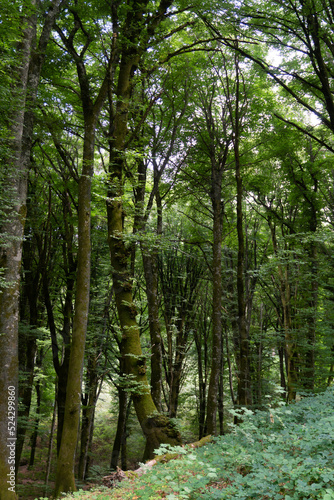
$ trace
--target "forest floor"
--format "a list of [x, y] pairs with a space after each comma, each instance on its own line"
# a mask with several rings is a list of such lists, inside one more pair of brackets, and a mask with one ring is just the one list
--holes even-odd
[[[175, 459], [146, 468], [145, 473], [139, 477], [133, 472], [128, 472], [126, 479], [109, 487], [98, 485], [85, 485], [93, 488], [89, 491], [80, 490], [63, 499], [92, 500], [158, 500], [162, 499], [173, 500], [221, 499], [294, 500], [316, 499], [323, 500], [334, 500], [334, 388], [330, 388], [325, 393], [310, 397], [306, 397], [297, 403], [286, 406], [270, 407], [265, 411], [253, 412], [247, 409], [243, 414], [243, 423], [238, 426], [231, 425], [230, 432], [215, 439], [214, 443], [195, 449], [185, 446], [171, 449], [167, 445], [160, 448], [159, 455], [173, 451], [177, 455]], [[25, 489], [23, 498], [30, 500], [33, 496], [28, 495], [28, 487], [37, 499], [45, 496], [43, 490], [42, 470], [35, 470], [33, 478], [25, 466], [20, 469], [21, 481]]]
[[37, 465], [35, 465], [33, 469], [29, 469], [28, 464], [19, 466], [18, 475], [18, 485], [17, 487], [19, 498], [24, 498], [24, 500], [33, 500], [37, 498], [45, 497], [52, 493], [52, 490], [54, 485], [53, 481], [49, 483], [48, 487], [45, 486], [45, 463], [40, 463]]
[[[334, 387], [324, 393], [313, 397], [306, 397], [297, 403], [287, 406], [270, 407], [265, 411], [254, 412], [247, 410], [243, 414], [244, 422], [238, 426], [231, 425], [231, 432], [217, 438], [212, 444], [196, 449], [178, 447], [173, 449], [178, 453], [178, 458], [165, 463], [160, 463], [148, 470], [145, 474], [138, 478], [133, 475], [109, 491], [105, 489], [84, 494], [77, 493], [76, 498], [100, 500], [112, 499], [123, 500], [157, 500], [165, 498], [169, 500], [186, 499], [190, 500], [205, 499], [210, 500], [217, 499], [300, 500], [311, 499], [334, 500]], [[159, 454], [170, 451], [169, 446], [160, 447]]]

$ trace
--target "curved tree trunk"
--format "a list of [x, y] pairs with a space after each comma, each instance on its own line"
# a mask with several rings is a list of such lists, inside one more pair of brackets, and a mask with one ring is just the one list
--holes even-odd
[[136, 321], [136, 308], [133, 302], [132, 283], [127, 267], [128, 255], [125, 245], [121, 237], [123, 229], [123, 212], [120, 198], [112, 199], [109, 195], [108, 210], [108, 226], [111, 261], [113, 272], [113, 282], [117, 309], [122, 332], [122, 357], [124, 361], [124, 370], [128, 379], [128, 388], [131, 392], [136, 413], [146, 439], [145, 459], [153, 456], [153, 452], [162, 443], [179, 444], [181, 440], [179, 433], [172, 425], [168, 418], [158, 414], [157, 410], [152, 398], [146, 374], [146, 359], [142, 354], [139, 328]]
[[123, 35], [125, 40], [142, 40], [138, 45], [126, 43], [122, 46], [116, 94], [117, 94], [116, 111], [114, 115], [111, 104], [109, 182], [107, 205], [108, 227], [108, 238], [110, 250], [114, 290], [118, 314], [122, 332], [122, 355], [124, 362], [124, 369], [128, 379], [128, 386], [132, 393], [133, 402], [138, 419], [146, 439], [145, 458], [151, 457], [154, 450], [162, 443], [178, 444], [182, 441], [179, 433], [172, 425], [169, 419], [158, 413], [152, 397], [146, 374], [146, 359], [142, 354], [139, 329], [136, 319], [136, 308], [133, 302], [132, 281], [128, 266], [129, 252], [123, 240], [123, 228], [124, 214], [122, 200], [123, 179], [125, 167], [126, 136], [127, 132], [129, 102], [131, 98], [134, 74], [139, 65], [140, 59], [147, 47], [149, 38], [164, 18], [167, 9], [172, 4], [172, 0], [161, 1], [157, 11], [150, 17], [146, 19], [146, 13], [147, 1], [141, 2], [134, 0], [132, 9], [128, 12], [126, 22], [123, 27]]

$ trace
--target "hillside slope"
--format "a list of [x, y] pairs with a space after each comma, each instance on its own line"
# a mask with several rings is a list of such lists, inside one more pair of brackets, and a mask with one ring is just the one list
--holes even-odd
[[[306, 397], [296, 404], [254, 413], [247, 411], [244, 423], [237, 427], [232, 426], [231, 433], [217, 438], [213, 444], [194, 450], [179, 447], [172, 450], [179, 452], [179, 457], [164, 464], [158, 464], [141, 477], [127, 480], [114, 489], [93, 494], [90, 498], [102, 500], [107, 498], [127, 500], [190, 499], [244, 499], [283, 499], [287, 500], [318, 499], [329, 500], [334, 499], [334, 392], [332, 387], [321, 395]], [[159, 453], [170, 451], [166, 445]]]

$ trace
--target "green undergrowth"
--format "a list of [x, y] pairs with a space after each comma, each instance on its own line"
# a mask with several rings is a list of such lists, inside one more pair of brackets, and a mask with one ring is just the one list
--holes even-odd
[[320, 395], [305, 398], [294, 404], [266, 411], [252, 412], [247, 409], [243, 415], [244, 421], [240, 426], [231, 426], [231, 433], [217, 438], [214, 443], [195, 450], [179, 447], [162, 446], [157, 453], [177, 452], [179, 457], [164, 464], [158, 464], [138, 478], [122, 482], [119, 487], [112, 490], [90, 493], [91, 499], [154, 500], [165, 498], [170, 500], [183, 499], [273, 499], [313, 499], [334, 500], [334, 393], [333, 388]]

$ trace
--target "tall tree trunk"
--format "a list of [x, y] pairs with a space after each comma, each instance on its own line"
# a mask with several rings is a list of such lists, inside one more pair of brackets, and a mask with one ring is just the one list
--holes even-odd
[[[151, 346], [151, 392], [154, 403], [158, 411], [161, 411], [162, 371], [162, 344], [159, 311], [158, 282], [158, 257], [157, 250], [149, 247], [142, 241], [140, 246], [141, 250], [145, 280], [148, 312], [149, 326]], [[144, 208], [146, 185], [146, 178], [147, 166], [142, 159], [138, 165], [138, 186], [136, 190], [135, 200], [136, 212], [134, 227], [134, 233], [138, 231], [144, 232], [151, 206], [145, 215]], [[161, 234], [162, 230], [161, 217], [161, 205], [158, 186], [156, 184], [156, 174], [155, 177], [155, 188], [157, 192], [156, 196], [158, 213], [157, 235]], [[131, 275], [134, 276], [134, 254], [131, 259], [132, 263], [131, 268]]]
[[36, 407], [36, 415], [34, 421], [33, 432], [32, 432], [30, 444], [31, 444], [31, 449], [29, 463], [29, 467], [33, 467], [34, 464], [36, 447], [38, 434], [38, 430], [40, 419], [41, 397], [41, 392], [40, 383], [38, 380], [35, 385], [37, 398]]
[[[18, 63], [19, 70], [17, 76], [18, 83], [14, 97], [18, 112], [13, 116], [13, 120], [11, 133], [13, 137], [11, 146], [12, 154], [8, 171], [4, 182], [14, 199], [12, 210], [9, 221], [2, 224], [1, 232], [8, 236], [10, 244], [0, 249], [0, 266], [3, 270], [3, 278], [7, 285], [0, 289], [0, 390], [2, 396], [0, 400], [0, 496], [1, 500], [16, 498], [15, 489], [15, 449], [17, 414], [18, 368], [18, 333], [19, 311], [19, 288], [22, 254], [22, 244], [26, 211], [27, 177], [27, 166], [21, 163], [24, 117], [29, 65], [36, 26], [36, 17], [28, 18], [26, 28], [22, 35], [21, 58]], [[13, 425], [9, 425], [8, 415], [9, 409], [9, 387], [11, 391], [11, 416], [14, 416]]]
[[158, 283], [158, 264], [156, 251], [153, 250], [149, 252], [147, 248], [142, 247], [142, 254], [143, 264], [146, 286], [146, 290], [148, 307], [149, 323], [151, 346], [151, 392], [154, 403], [158, 411], [161, 411], [162, 372], [162, 363], [161, 332], [159, 312]]
[[[12, 428], [8, 436], [8, 397], [8, 387], [13, 388], [17, 399], [18, 379], [18, 353], [19, 287], [22, 256], [22, 242], [26, 211], [27, 182], [28, 168], [30, 160], [33, 126], [33, 114], [41, 70], [52, 26], [59, 10], [60, 0], [53, 0], [45, 17], [44, 25], [40, 35], [37, 51], [33, 51], [33, 46], [37, 20], [37, 14], [33, 14], [29, 20], [23, 20], [26, 25], [22, 38], [22, 45], [19, 49], [20, 59], [18, 63], [17, 80], [18, 84], [14, 91], [15, 114], [12, 118], [12, 132], [13, 140], [11, 145], [12, 155], [9, 162], [8, 177], [5, 183], [14, 201], [10, 222], [6, 224], [0, 229], [12, 239], [11, 244], [6, 248], [1, 248], [0, 255], [0, 267], [4, 268], [3, 277], [7, 285], [1, 289], [0, 298], [0, 356], [1, 360], [0, 377], [0, 389], [2, 396], [0, 406], [0, 494], [1, 500], [16, 498], [15, 487], [7, 483], [9, 473], [12, 473], [12, 464], [8, 462], [8, 454], [9, 450], [7, 437], [12, 438], [16, 436], [16, 429]], [[15, 400], [15, 414], [17, 410], [17, 404]], [[33, 8], [36, 2], [31, 2]]]
[[240, 124], [239, 107], [240, 103], [239, 78], [239, 65], [238, 56], [236, 53], [235, 57], [236, 79], [236, 96], [234, 114], [235, 115], [233, 128], [234, 136], [233, 140], [235, 164], [235, 173], [237, 189], [237, 225], [238, 247], [237, 272], [237, 287], [238, 309], [238, 318], [240, 345], [240, 362], [239, 373], [238, 396], [238, 404], [242, 406], [246, 406], [251, 404], [250, 361], [249, 363], [249, 336], [246, 323], [244, 271], [245, 251], [242, 202], [243, 202], [243, 190], [239, 149], [240, 135]]
[[249, 337], [246, 324], [244, 286], [244, 245], [243, 224], [242, 220], [243, 216], [242, 205], [243, 195], [242, 182], [240, 170], [240, 164], [238, 150], [235, 151], [236, 159], [237, 200], [237, 221], [238, 243], [237, 287], [238, 305], [238, 320], [240, 344], [240, 366], [239, 373], [238, 396], [238, 404], [242, 406], [247, 406], [251, 404], [250, 370], [249, 357]]
[[[78, 438], [80, 414], [82, 378], [89, 307], [91, 252], [91, 181], [94, 169], [95, 134], [97, 121], [108, 90], [112, 60], [110, 58], [106, 73], [95, 101], [92, 100], [90, 83], [83, 58], [85, 51], [78, 55], [73, 45], [73, 35], [67, 37], [57, 26], [57, 31], [76, 64], [84, 122], [83, 163], [78, 189], [78, 225], [77, 278], [71, 348], [67, 383], [64, 422], [58, 459], [55, 486], [55, 497], [59, 497], [61, 493], [76, 490], [74, 474], [75, 456]], [[81, 21], [77, 13], [73, 11], [76, 26], [80, 25]], [[87, 48], [91, 40], [87, 36]]]
[[172, 0], [162, 1], [156, 12], [149, 21], [149, 26], [144, 26], [145, 10], [147, 2], [141, 3], [135, 0], [132, 9], [128, 13], [123, 35], [127, 40], [138, 40], [143, 37], [142, 43], [136, 46], [125, 43], [123, 46], [118, 75], [116, 112], [110, 127], [110, 152], [109, 189], [107, 203], [108, 227], [108, 236], [113, 274], [113, 282], [117, 309], [122, 332], [122, 355], [124, 362], [125, 372], [129, 377], [129, 386], [132, 390], [132, 397], [138, 419], [146, 439], [145, 458], [151, 457], [154, 450], [163, 442], [177, 445], [181, 441], [180, 436], [167, 417], [158, 413], [152, 398], [146, 374], [146, 359], [142, 354], [139, 329], [136, 320], [136, 308], [133, 302], [132, 287], [132, 282], [128, 267], [128, 251], [123, 240], [123, 226], [124, 214], [122, 200], [123, 177], [125, 168], [125, 141], [127, 130], [129, 102], [132, 95], [133, 77], [138, 66], [142, 55], [147, 46], [149, 36], [153, 34], [156, 28], [164, 18], [166, 11], [171, 4]]
[[91, 188], [92, 162], [88, 163], [86, 157], [79, 183], [79, 205], [78, 228], [78, 269], [76, 290], [75, 309], [67, 384], [65, 410], [63, 429], [57, 465], [55, 493], [56, 498], [62, 492], [75, 491], [74, 468], [75, 455], [78, 433], [80, 413], [82, 374], [84, 356], [86, 332], [88, 319], [90, 275], [90, 212]]
[[[130, 375], [128, 388], [132, 388], [132, 397], [137, 416], [147, 441], [145, 453], [145, 458], [151, 457], [154, 450], [163, 442], [173, 444], [181, 443], [179, 434], [173, 427], [168, 418], [158, 414], [152, 398], [146, 374], [146, 359], [142, 354], [139, 329], [136, 320], [136, 308], [133, 302], [131, 279], [127, 267], [128, 255], [127, 250], [121, 236], [123, 232], [123, 212], [120, 197], [115, 197], [109, 192], [108, 201], [108, 227], [111, 262], [113, 273], [113, 282], [117, 309], [122, 332], [122, 357], [124, 361], [124, 368], [126, 375]], [[110, 164], [114, 164], [111, 159]]]
[[119, 406], [118, 415], [117, 429], [112, 452], [110, 466], [111, 470], [116, 470], [118, 463], [123, 441], [123, 436], [125, 432], [126, 423], [126, 419], [128, 400], [127, 392], [121, 387], [118, 387], [118, 402]]
[[[298, 375], [296, 359], [297, 349], [296, 342], [292, 330], [291, 305], [291, 292], [290, 288], [288, 262], [284, 267], [282, 264], [278, 263], [278, 271], [280, 294], [282, 304], [283, 318], [283, 326], [285, 342], [286, 365], [287, 377], [286, 386], [287, 384], [287, 398], [289, 402], [295, 400], [298, 382]], [[279, 257], [277, 240], [276, 235], [276, 228], [274, 223], [269, 218], [269, 225], [271, 230], [274, 253]]]
[[66, 397], [64, 421], [57, 466], [55, 490], [55, 497], [60, 496], [61, 492], [76, 491], [74, 475], [75, 454], [78, 436], [80, 414], [82, 375], [88, 317], [90, 281], [90, 262], [91, 246], [90, 231], [91, 219], [90, 215], [91, 193], [91, 178], [93, 173], [94, 155], [95, 121], [98, 116], [93, 116], [86, 120], [82, 173], [79, 181], [78, 212], [78, 260], [74, 318], [73, 323], [71, 349], [66, 390]]
[[83, 482], [87, 477], [89, 461], [89, 447], [93, 431], [94, 424], [95, 408], [97, 400], [98, 384], [97, 362], [96, 357], [96, 353], [93, 351], [88, 360], [87, 373], [87, 384], [86, 391], [88, 391], [83, 399], [80, 445], [80, 450], [78, 470], [78, 479]]
[[216, 418], [217, 416], [217, 404], [219, 388], [219, 377], [221, 366], [221, 359], [222, 317], [222, 206], [221, 199], [222, 183], [223, 165], [212, 160], [211, 189], [211, 200], [213, 212], [213, 244], [212, 281], [213, 289], [212, 324], [212, 359], [207, 401], [206, 434], [217, 434]]

